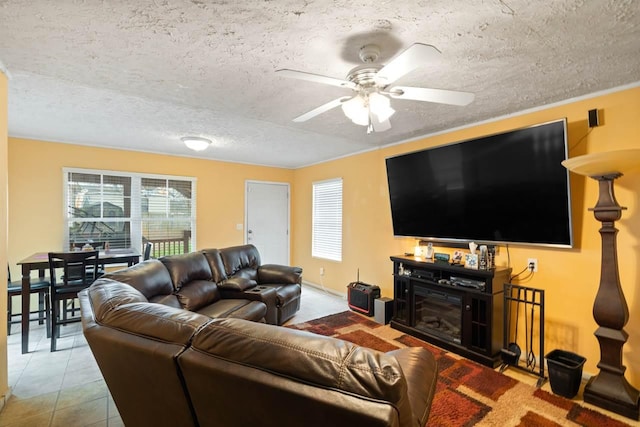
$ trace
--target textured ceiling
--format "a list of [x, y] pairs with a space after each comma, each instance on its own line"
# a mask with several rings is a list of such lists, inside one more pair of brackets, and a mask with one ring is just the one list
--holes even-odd
[[[391, 1], [315, 0], [299, 1], [273, 0], [251, 1], [105, 0], [0, 0], [0, 60], [9, 73], [9, 136], [294, 168], [501, 116], [640, 81], [640, 0], [451, 0]], [[359, 63], [358, 50], [364, 44], [377, 43], [382, 49], [379, 61], [384, 63], [415, 42], [435, 45], [442, 53], [436, 61], [403, 77], [397, 84], [474, 92], [476, 101], [465, 107], [393, 99], [392, 129], [367, 135], [364, 127], [352, 124], [337, 108], [301, 124], [291, 119], [333, 99], [350, 94], [348, 89], [283, 78], [273, 72], [285, 67], [343, 79]], [[206, 150], [196, 154], [178, 140], [185, 135], [208, 137], [215, 142]]]

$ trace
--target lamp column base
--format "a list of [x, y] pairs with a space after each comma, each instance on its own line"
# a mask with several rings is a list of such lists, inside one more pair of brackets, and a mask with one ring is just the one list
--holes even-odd
[[637, 421], [640, 419], [640, 396], [639, 391], [629, 384], [623, 376], [617, 376], [606, 372], [602, 372], [596, 376], [591, 378], [585, 387], [582, 399], [586, 402]]
[[622, 363], [622, 349], [628, 337], [627, 333], [623, 330], [601, 327], [594, 334], [600, 343], [601, 353], [601, 359], [597, 365], [600, 371], [597, 375], [591, 378], [585, 387], [583, 395], [584, 401], [632, 419], [636, 420], [640, 419], [640, 392], [627, 382], [624, 376], [626, 368]]

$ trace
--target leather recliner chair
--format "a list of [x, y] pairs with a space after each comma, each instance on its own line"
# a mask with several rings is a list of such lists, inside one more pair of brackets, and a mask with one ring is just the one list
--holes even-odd
[[224, 248], [212, 251], [207, 249], [203, 251], [209, 260], [212, 270], [218, 270], [220, 275], [219, 287], [223, 295], [234, 298], [254, 298], [256, 293], [261, 296], [261, 300], [267, 302], [267, 313], [265, 317], [266, 323], [281, 325], [294, 316], [300, 308], [302, 268], [273, 264], [262, 264], [259, 252], [254, 245], [249, 244]]

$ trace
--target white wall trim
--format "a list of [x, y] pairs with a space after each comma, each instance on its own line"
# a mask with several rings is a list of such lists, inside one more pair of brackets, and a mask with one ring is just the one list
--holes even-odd
[[543, 105], [520, 111], [464, 125], [406, 139], [377, 147], [367, 149], [352, 153], [347, 154], [330, 159], [305, 165], [300, 166], [294, 169], [302, 169], [308, 167], [358, 155], [369, 152], [384, 149], [390, 147], [450, 133], [464, 129], [471, 128], [520, 116], [557, 107], [614, 93], [640, 87], [640, 81], [632, 83], [564, 100], [549, 104]]
[[0, 72], [1, 72], [9, 79], [11, 79], [11, 75], [6, 67], [0, 59]]

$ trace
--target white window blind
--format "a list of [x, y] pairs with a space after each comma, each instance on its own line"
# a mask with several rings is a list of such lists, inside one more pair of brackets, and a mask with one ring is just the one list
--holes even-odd
[[64, 169], [64, 178], [66, 190], [64, 203], [67, 211], [65, 226], [65, 247], [80, 246], [86, 243], [103, 248], [107, 241], [111, 248], [134, 248], [141, 251], [144, 243], [149, 242], [153, 244], [152, 256], [156, 257], [189, 252], [194, 249], [195, 221], [195, 178], [189, 178], [134, 174], [95, 170]]
[[155, 252], [160, 251], [164, 256], [176, 253], [187, 253], [194, 249], [189, 247], [191, 232], [191, 224], [193, 219], [192, 210], [192, 183], [188, 181], [152, 178], [142, 178], [141, 182], [142, 190], [142, 219], [141, 223], [143, 242], [148, 241], [162, 243], [161, 247], [155, 248], [159, 245], [154, 245], [154, 256], [158, 257]]
[[312, 225], [312, 256], [337, 261], [342, 261], [342, 178], [313, 183], [313, 202]]

